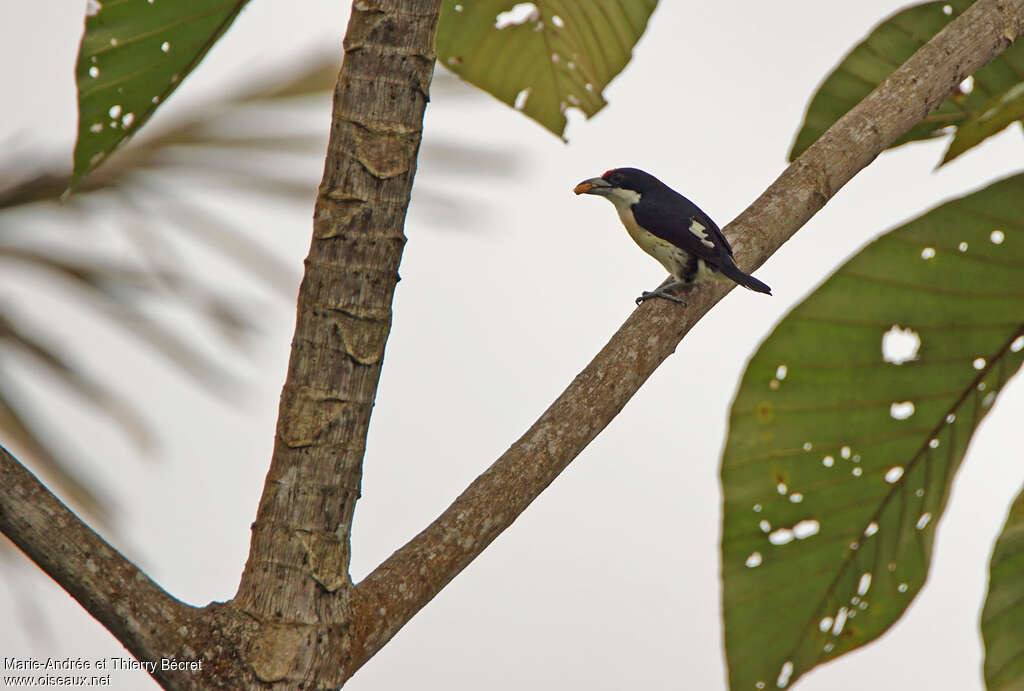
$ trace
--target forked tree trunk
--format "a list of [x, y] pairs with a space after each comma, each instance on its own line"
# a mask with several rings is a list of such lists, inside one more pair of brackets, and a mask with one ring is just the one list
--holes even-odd
[[[253, 688], [326, 689], [339, 687], [458, 573], [486, 548], [610, 421], [698, 319], [728, 291], [722, 285], [708, 284], [690, 293], [687, 306], [648, 303], [636, 310], [598, 355], [526, 433], [429, 526], [355, 586], [348, 572], [351, 524], [359, 489], [365, 440], [391, 320], [391, 305], [404, 240], [403, 230], [434, 61], [433, 41], [441, 0], [356, 0], [345, 40], [346, 55], [335, 93], [333, 122], [324, 175], [315, 207], [313, 239], [300, 292], [290, 364], [281, 400], [274, 453], [253, 530], [250, 556], [235, 600], [194, 609], [171, 597], [76, 517], [14, 459], [0, 449], [0, 529], [101, 622], [140, 660], [203, 660], [201, 671], [156, 669], [154, 676], [166, 688]], [[747, 269], [758, 266], [875, 156], [939, 105], [960, 81], [1000, 53], [1024, 32], [1024, 0], [978, 0], [823, 135], [725, 230], [731, 236], [738, 262]]]

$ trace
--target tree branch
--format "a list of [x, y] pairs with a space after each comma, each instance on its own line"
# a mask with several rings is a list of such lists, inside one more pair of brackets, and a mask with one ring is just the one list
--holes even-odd
[[[140, 660], [158, 660], [163, 657], [195, 659], [194, 641], [178, 630], [200, 611], [173, 598], [81, 521], [6, 450], [0, 446], [0, 530], [113, 634]], [[167, 685], [188, 687], [195, 679], [187, 673], [161, 671], [156, 677]]]
[[[635, 311], [594, 359], [522, 437], [463, 492], [439, 518], [374, 570], [356, 589], [354, 618], [370, 623], [356, 667], [366, 661], [450, 581], [492, 542], [557, 476], [617, 414], [695, 323], [732, 288], [706, 283], [690, 291], [685, 309], [665, 301], [649, 301]], [[962, 80], [998, 55], [1024, 32], [1024, 0], [980, 0], [936, 36], [823, 135], [726, 229], [741, 265], [757, 268], [859, 171], [943, 101]]]

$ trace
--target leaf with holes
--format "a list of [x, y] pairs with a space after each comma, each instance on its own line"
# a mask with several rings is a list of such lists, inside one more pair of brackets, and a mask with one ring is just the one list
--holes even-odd
[[604, 107], [603, 88], [629, 63], [633, 47], [643, 33], [658, 0], [540, 0], [517, 3], [513, 0], [444, 0], [436, 41], [439, 61], [459, 76], [527, 115], [555, 134], [562, 137], [567, 123], [565, 113], [568, 108], [579, 108], [588, 118]]
[[230, 25], [247, 1], [233, 0], [211, 3], [201, 0], [90, 0], [76, 68], [79, 118], [72, 185], [97, 166], [152, 116]]
[[[951, 21], [971, 5], [974, 0], [950, 0], [919, 4], [899, 12], [875, 27], [866, 39], [855, 47], [825, 79], [812, 98], [789, 156], [793, 161], [837, 120], [865, 97], [898, 67]], [[934, 138], [956, 131], [941, 163], [946, 163], [1024, 116], [1024, 42], [1017, 42], [967, 80], [938, 108], [891, 146], [895, 147], [911, 141]]]
[[926, 580], [936, 526], [947, 502], [954, 475], [978, 424], [1024, 357], [1024, 180], [1024, 173], [939, 207], [873, 241], [848, 261], [782, 320], [749, 362], [731, 410], [729, 434], [723, 457], [724, 521], [722, 542], [723, 610], [727, 660], [732, 689], [787, 685], [813, 667], [876, 639], [899, 618]]
[[990, 566], [989, 589], [981, 618], [981, 629], [985, 647], [984, 676], [988, 691], [1010, 691], [1024, 688], [1024, 490], [1012, 504], [1002, 532], [995, 545]]

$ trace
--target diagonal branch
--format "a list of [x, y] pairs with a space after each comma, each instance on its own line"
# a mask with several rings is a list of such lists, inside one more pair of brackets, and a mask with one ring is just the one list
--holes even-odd
[[[183, 624], [200, 611], [173, 598], [88, 527], [51, 493], [4, 448], [0, 446], [0, 530], [110, 631], [140, 660], [155, 660], [174, 654], [187, 658], [183, 651], [196, 642], [181, 632]], [[163, 671], [158, 677], [164, 684], [191, 683], [188, 674]]]
[[[645, 303], [633, 313], [603, 349], [535, 423], [433, 523], [385, 561], [355, 588], [356, 619], [373, 623], [364, 633], [362, 665], [506, 528], [609, 423], [697, 321], [730, 290], [722, 285], [706, 284], [691, 291], [685, 309], [661, 300]], [[758, 267], [878, 154], [938, 106], [963, 79], [997, 56], [1024, 32], [1024, 0], [981, 0], [952, 22], [823, 135], [727, 228], [740, 265]]]

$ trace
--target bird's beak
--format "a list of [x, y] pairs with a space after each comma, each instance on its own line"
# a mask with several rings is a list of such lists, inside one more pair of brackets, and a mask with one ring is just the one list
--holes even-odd
[[578, 184], [574, 189], [574, 193], [578, 195], [583, 194], [594, 194], [601, 195], [605, 194], [612, 188], [611, 184], [602, 178], [598, 177], [585, 180]]

